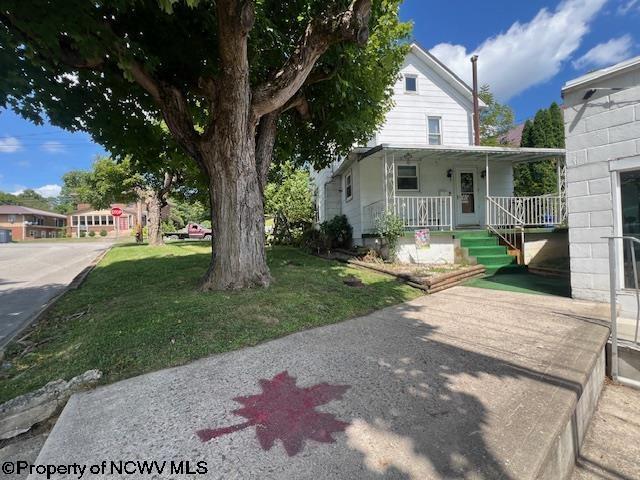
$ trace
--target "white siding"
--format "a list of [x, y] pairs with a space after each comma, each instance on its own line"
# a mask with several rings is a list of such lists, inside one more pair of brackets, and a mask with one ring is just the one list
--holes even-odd
[[[354, 161], [351, 167], [344, 172], [342, 176], [341, 193], [341, 211], [347, 218], [353, 229], [353, 236], [354, 244], [358, 245], [362, 245], [361, 214], [361, 194], [360, 167], [359, 162]], [[345, 187], [345, 178], [350, 171], [352, 178], [352, 186], [353, 194], [350, 200], [346, 200]]]
[[[607, 77], [565, 95], [566, 109], [564, 113], [567, 153], [568, 214], [572, 293], [577, 298], [609, 302], [609, 275], [607, 241], [602, 238], [613, 234], [618, 224], [614, 208], [616, 196], [612, 188], [612, 160], [640, 154], [640, 69], [613, 77]], [[587, 88], [600, 87], [612, 87], [631, 87], [618, 92], [598, 91], [586, 103], [582, 98]], [[640, 159], [637, 159], [635, 168], [640, 168]], [[619, 298], [624, 309], [624, 298]]]
[[[427, 145], [427, 116], [440, 116], [442, 119], [443, 145], [463, 145], [468, 146], [473, 144], [472, 133], [472, 104], [440, 76], [433, 71], [413, 53], [409, 53], [401, 70], [401, 74], [394, 86], [394, 106], [387, 115], [385, 123], [377, 134], [375, 140], [376, 144], [387, 143], [397, 145], [405, 144], [420, 145]], [[417, 75], [418, 93], [409, 93], [404, 90], [404, 74]]]

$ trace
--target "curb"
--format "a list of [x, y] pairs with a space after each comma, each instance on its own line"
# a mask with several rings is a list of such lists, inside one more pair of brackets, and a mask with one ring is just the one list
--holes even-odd
[[75, 276], [69, 284], [65, 287], [56, 295], [47, 301], [47, 303], [35, 314], [23, 326], [7, 339], [5, 343], [0, 348], [0, 350], [4, 350], [6, 346], [28, 329], [38, 323], [52, 308], [61, 297], [71, 290], [75, 290], [81, 287], [89, 274], [95, 267], [106, 255], [110, 251], [113, 246], [113, 243], [103, 251], [98, 254], [91, 262], [91, 263]]

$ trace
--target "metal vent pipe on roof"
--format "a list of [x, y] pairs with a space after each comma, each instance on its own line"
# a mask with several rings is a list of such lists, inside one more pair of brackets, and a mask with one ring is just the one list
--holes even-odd
[[479, 146], [480, 144], [480, 126], [479, 111], [478, 88], [477, 63], [478, 55], [471, 56], [473, 83], [473, 116], [474, 138], [474, 145]]

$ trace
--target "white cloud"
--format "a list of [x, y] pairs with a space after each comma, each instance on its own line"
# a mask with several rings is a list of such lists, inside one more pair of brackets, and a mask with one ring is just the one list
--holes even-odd
[[[61, 186], [56, 184], [48, 184], [32, 189], [37, 193], [46, 198], [56, 197], [60, 195], [61, 190]], [[16, 186], [14, 191], [10, 193], [13, 195], [19, 195], [29, 188], [22, 186]]]
[[563, 64], [574, 53], [589, 30], [589, 24], [607, 0], [565, 0], [552, 12], [543, 7], [529, 23], [515, 22], [507, 31], [487, 39], [473, 51], [468, 51], [464, 46], [445, 43], [439, 44], [432, 48], [431, 52], [470, 84], [471, 70], [470, 57], [475, 54], [479, 56], [478, 66], [479, 84], [489, 84], [494, 94], [502, 101], [507, 100], [532, 86], [545, 82], [557, 74]]
[[640, 10], [640, 0], [628, 0], [622, 2], [618, 7], [616, 11], [617, 15], [626, 15], [635, 10]]
[[17, 138], [13, 137], [6, 136], [0, 139], [0, 153], [14, 153], [22, 148], [21, 142]]
[[57, 141], [46, 141], [48, 142], [44, 142], [41, 146], [41, 149], [49, 153], [55, 154], [60, 153], [64, 153], [66, 150], [63, 144]]
[[59, 196], [61, 191], [61, 186], [56, 184], [49, 184], [33, 189], [39, 194], [46, 198], [55, 197]]
[[633, 43], [632, 37], [628, 34], [612, 39], [606, 42], [598, 44], [572, 63], [575, 69], [582, 69], [586, 67], [594, 67], [598, 68], [615, 64], [630, 57]]

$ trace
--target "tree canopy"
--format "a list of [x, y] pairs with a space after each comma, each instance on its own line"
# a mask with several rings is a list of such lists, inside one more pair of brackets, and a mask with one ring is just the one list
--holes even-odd
[[[548, 109], [541, 109], [536, 112], [533, 120], [527, 120], [523, 129], [521, 143], [521, 147], [554, 148], [564, 148], [565, 144], [563, 115], [560, 108], [554, 101]], [[547, 160], [538, 162], [517, 165], [514, 171], [514, 186], [515, 194], [521, 196], [536, 196], [555, 192], [557, 188], [557, 171], [555, 162]]]
[[504, 143], [502, 139], [505, 134], [513, 127], [514, 117], [513, 111], [510, 106], [497, 102], [488, 85], [483, 85], [480, 90], [478, 97], [488, 106], [480, 112], [480, 133], [481, 145], [490, 146], [498, 146]]
[[270, 280], [264, 249], [263, 194], [274, 149], [289, 157], [304, 159], [320, 167], [374, 133], [391, 104], [391, 87], [402, 63], [407, 47], [401, 43], [411, 27], [398, 21], [399, 0], [122, 0], [88, 2], [84, 0], [4, 0], [0, 15], [0, 57], [5, 73], [0, 80], [0, 103], [39, 123], [44, 112], [54, 124], [72, 130], [86, 130], [117, 157], [145, 158], [156, 164], [166, 162], [162, 154], [169, 148], [161, 132], [165, 124], [171, 140], [200, 168], [207, 180], [212, 209], [212, 261], [201, 288], [206, 290], [268, 285]]

